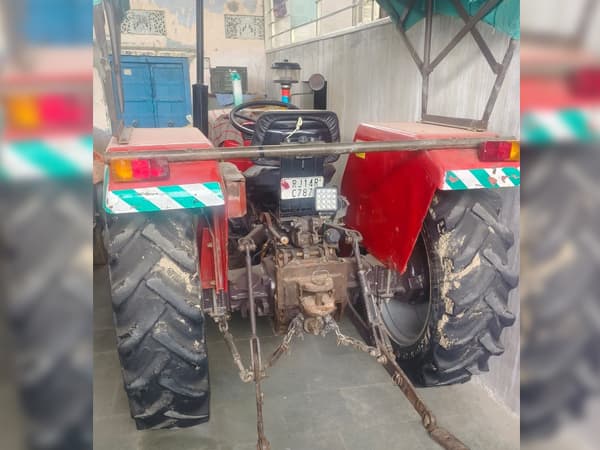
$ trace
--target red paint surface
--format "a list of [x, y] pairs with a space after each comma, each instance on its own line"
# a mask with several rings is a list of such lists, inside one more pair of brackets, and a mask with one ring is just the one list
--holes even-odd
[[[249, 168], [254, 165], [252, 161], [248, 159], [236, 159], [232, 160], [229, 160], [229, 162], [233, 163], [239, 170], [243, 172]], [[224, 140], [221, 146], [225, 148], [233, 148], [240, 147], [239, 142], [232, 140]], [[244, 140], [244, 146], [249, 146], [252, 141]]]
[[[440, 149], [414, 152], [393, 152], [367, 153], [364, 158], [350, 154], [342, 182], [342, 194], [348, 198], [350, 205], [346, 219], [348, 225], [363, 233], [365, 247], [377, 258], [400, 272], [404, 272], [435, 192], [443, 185], [446, 170], [518, 166], [518, 162], [483, 162], [479, 160], [476, 149]], [[361, 124], [357, 130], [354, 141], [392, 141], [442, 138], [495, 137], [492, 132], [477, 132], [420, 123], [391, 123], [387, 124]]]
[[199, 268], [199, 272], [202, 289], [214, 289], [226, 292], [228, 291], [228, 257], [227, 250], [228, 224], [226, 215], [223, 207], [211, 208], [210, 213], [199, 218], [198, 232]]
[[571, 83], [567, 78], [559, 77], [535, 77], [523, 77], [520, 82], [521, 90], [521, 113], [525, 113], [534, 110], [558, 110], [563, 109], [580, 108], [584, 109], [593, 107], [597, 108], [599, 103], [598, 97], [581, 95], [577, 95]]
[[[600, 63], [597, 56], [587, 51], [567, 46], [528, 43], [523, 42], [520, 50], [522, 75], [520, 84], [521, 112], [525, 113], [534, 110], [553, 110], [598, 107], [599, 101], [597, 95], [590, 95], [590, 88], [597, 92], [598, 70]], [[585, 85], [578, 84], [577, 78], [583, 75], [583, 79], [578, 80]], [[591, 83], [587, 90], [584, 86]]]

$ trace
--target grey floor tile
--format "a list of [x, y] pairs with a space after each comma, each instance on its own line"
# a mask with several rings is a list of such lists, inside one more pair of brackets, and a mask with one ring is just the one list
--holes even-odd
[[[342, 439], [335, 429], [322, 434], [315, 433], [311, 430], [304, 430], [293, 432], [286, 434], [275, 434], [270, 439], [273, 449], [284, 450], [348, 450]], [[255, 446], [252, 450], [255, 450]]]
[[399, 423], [395, 425], [379, 425], [358, 427], [354, 426], [349, 427], [344, 425], [340, 430], [341, 437], [347, 450], [421, 450], [421, 438], [415, 430], [419, 425], [408, 423]]
[[114, 328], [110, 327], [112, 328], [107, 328], [98, 330], [94, 330], [94, 352], [100, 352], [113, 351], [116, 347], [116, 337]]

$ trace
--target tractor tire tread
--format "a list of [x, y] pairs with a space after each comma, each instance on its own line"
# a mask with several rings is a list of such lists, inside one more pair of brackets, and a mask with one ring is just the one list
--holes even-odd
[[200, 307], [194, 218], [189, 212], [177, 212], [110, 216], [107, 221], [109, 266], [118, 352], [121, 363], [125, 389], [128, 395], [131, 413], [139, 429], [182, 428], [196, 425], [209, 419], [209, 396], [208, 363], [204, 330], [204, 317]]

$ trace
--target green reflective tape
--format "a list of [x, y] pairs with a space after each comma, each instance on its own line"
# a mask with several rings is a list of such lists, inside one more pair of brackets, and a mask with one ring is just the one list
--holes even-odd
[[147, 200], [134, 190], [128, 190], [112, 191], [112, 193], [131, 206], [140, 212], [149, 212], [158, 211], [161, 209], [153, 203]]
[[204, 183], [204, 186], [210, 190], [221, 199], [223, 199], [223, 195], [220, 184], [219, 182], [207, 182], [209, 183]]
[[166, 194], [171, 198], [181, 205], [184, 209], [201, 208], [207, 206], [181, 187], [176, 185], [173, 186], [162, 186], [158, 187], [159, 190]]
[[81, 138], [81, 142], [84, 148], [91, 151], [93, 150], [93, 136], [89, 135], [88, 135]]
[[456, 190], [461, 190], [468, 189], [468, 188], [459, 178], [454, 172], [450, 171], [449, 170], [446, 174], [446, 182], [451, 189]]
[[81, 172], [77, 166], [67, 159], [63, 157], [43, 141], [28, 141], [24, 142], [16, 142], [11, 145], [21, 158], [27, 161], [34, 167], [38, 167], [46, 172], [50, 176], [63, 176], [77, 174]]
[[471, 174], [480, 182], [482, 186], [486, 188], [490, 188], [497, 187], [497, 184], [491, 182], [490, 177], [486, 170], [482, 169], [473, 169], [469, 171], [471, 172]]
[[530, 115], [525, 115], [522, 120], [522, 124], [523, 140], [529, 143], [547, 143], [552, 141], [552, 135], [549, 131], [536, 121], [534, 116]]
[[569, 128], [578, 139], [590, 139], [593, 137], [587, 117], [579, 110], [575, 110], [564, 110], [559, 113], [560, 118]]
[[506, 167], [501, 170], [509, 177], [509, 178], [515, 185], [519, 185], [520, 183], [520, 170], [516, 168], [512, 167]]

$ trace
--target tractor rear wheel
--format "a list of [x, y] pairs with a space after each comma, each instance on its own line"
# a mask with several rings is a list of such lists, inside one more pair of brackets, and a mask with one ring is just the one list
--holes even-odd
[[197, 266], [196, 221], [193, 215], [182, 211], [165, 213], [117, 215], [108, 217], [107, 231], [111, 290], [118, 349], [124, 382], [132, 415], [139, 429], [178, 428], [188, 427], [207, 421], [209, 417], [209, 378], [203, 314], [201, 308]]
[[472, 375], [487, 370], [490, 356], [504, 353], [499, 337], [504, 327], [513, 325], [515, 317], [508, 308], [508, 294], [518, 281], [518, 272], [508, 267], [508, 251], [514, 244], [513, 233], [499, 220], [503, 200], [496, 192], [484, 190], [471, 191], [439, 192], [433, 201], [420, 238], [410, 259], [407, 271], [402, 275], [397, 274], [404, 288], [381, 307], [382, 318], [390, 336], [400, 365], [415, 384], [421, 386], [446, 385], [468, 381]]

